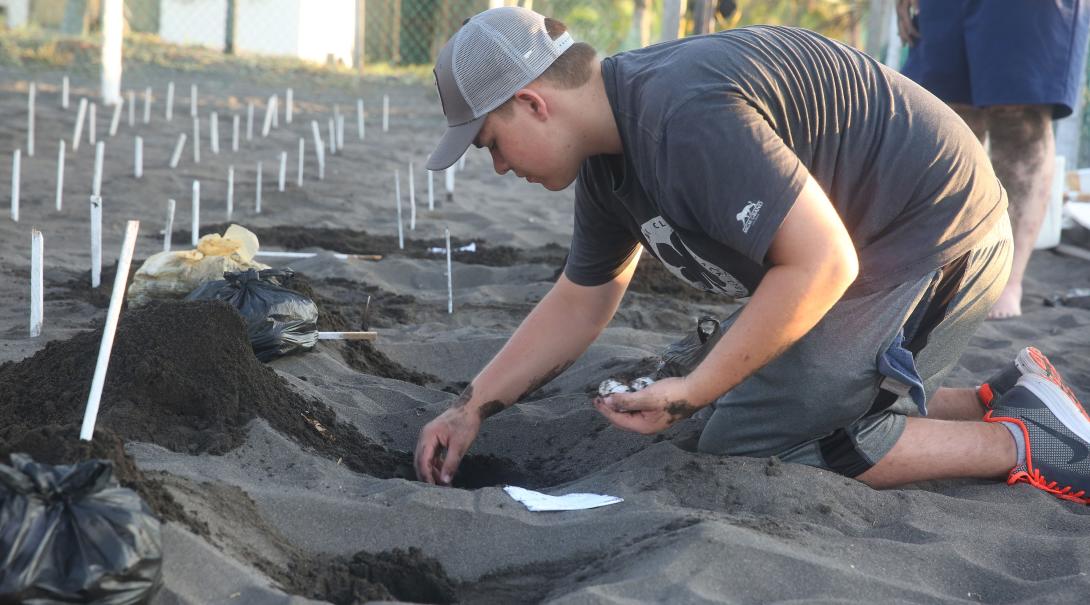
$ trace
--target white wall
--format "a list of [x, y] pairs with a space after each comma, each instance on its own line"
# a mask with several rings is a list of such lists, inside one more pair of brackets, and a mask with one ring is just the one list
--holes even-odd
[[226, 28], [226, 0], [162, 0], [160, 7], [160, 23], [159, 34], [165, 41], [181, 44], [198, 44], [221, 50], [224, 48]]
[[346, 65], [350, 66], [354, 65], [354, 53], [356, 29], [356, 0], [307, 0], [306, 2], [300, 1], [300, 32], [298, 56], [304, 59], [325, 63], [328, 54], [332, 54]]
[[[324, 63], [329, 53], [351, 66], [353, 61], [356, 17], [354, 0], [238, 0], [238, 25], [236, 47], [238, 51], [269, 55], [288, 56]], [[203, 45], [223, 50], [226, 22], [226, 0], [161, 0], [160, 36], [168, 42]]]

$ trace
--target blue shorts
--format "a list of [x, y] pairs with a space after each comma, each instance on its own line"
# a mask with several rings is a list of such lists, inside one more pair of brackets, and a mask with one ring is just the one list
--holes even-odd
[[1090, 0], [920, 0], [916, 22], [920, 37], [910, 51], [902, 72], [946, 102], [983, 107], [995, 105], [1051, 105], [1056, 119], [1070, 115], [1080, 93], [1081, 74], [1085, 69], [1088, 24], [1090, 20]]

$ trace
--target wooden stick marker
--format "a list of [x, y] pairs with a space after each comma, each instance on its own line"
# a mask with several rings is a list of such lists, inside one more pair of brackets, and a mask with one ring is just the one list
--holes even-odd
[[196, 248], [199, 240], [200, 208], [200, 182], [194, 179], [192, 186], [192, 218], [191, 241], [191, 247]]
[[168, 199], [167, 204], [167, 210], [166, 223], [164, 232], [163, 251], [170, 252], [172, 245], [172, 232], [176, 207], [176, 201], [173, 199]]
[[60, 139], [59, 144], [56, 177], [55, 206], [58, 212], [62, 211], [65, 166], [66, 160], [66, 140]]
[[91, 242], [91, 284], [92, 288], [98, 288], [101, 280], [102, 250], [102, 198], [97, 196], [90, 196], [90, 220]]
[[397, 214], [398, 233], [399, 249], [404, 249], [404, 239], [402, 215], [402, 204], [400, 188], [400, 182], [399, 171], [395, 168], [395, 191]]
[[173, 169], [177, 168], [188, 136], [184, 133], [180, 133], [173, 152], [171, 158], [169, 166]]
[[16, 149], [13, 153], [11, 184], [11, 217], [14, 222], [19, 222], [20, 204], [20, 189], [21, 167], [21, 149]]
[[84, 441], [90, 441], [93, 435], [113, 343], [125, 294], [126, 284], [139, 228], [139, 221], [130, 220], [127, 224], [125, 235], [114, 283], [95, 370], [81, 428], [80, 439]]
[[72, 150], [74, 153], [78, 151], [83, 129], [85, 117], [87, 110], [87, 98], [81, 98], [78, 107], [72, 142]]
[[39, 230], [33, 228], [32, 233], [30, 287], [30, 304], [29, 337], [35, 338], [41, 335], [43, 323], [44, 289], [43, 273], [44, 255], [44, 242], [42, 234]]
[[137, 135], [134, 139], [134, 177], [140, 179], [143, 175], [143, 138]]

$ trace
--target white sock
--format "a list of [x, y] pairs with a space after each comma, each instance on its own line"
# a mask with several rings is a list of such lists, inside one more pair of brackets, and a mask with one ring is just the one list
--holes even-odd
[[1025, 451], [1026, 449], [1025, 437], [1020, 426], [1010, 422], [999, 422], [1009, 430], [1015, 442], [1017, 457], [1016, 467], [1024, 465], [1026, 461]]

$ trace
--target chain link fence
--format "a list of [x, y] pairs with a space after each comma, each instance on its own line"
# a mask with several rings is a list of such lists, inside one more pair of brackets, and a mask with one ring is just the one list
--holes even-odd
[[[469, 16], [495, 5], [522, 5], [564, 21], [579, 39], [591, 43], [604, 54], [643, 45], [658, 38], [663, 0], [125, 0], [126, 31], [156, 35], [168, 43], [203, 46], [227, 52], [293, 57], [318, 63], [357, 67], [378, 64], [404, 66], [432, 64], [443, 44]], [[98, 31], [102, 0], [7, 0], [23, 4], [28, 28], [77, 36], [95, 35]]]

